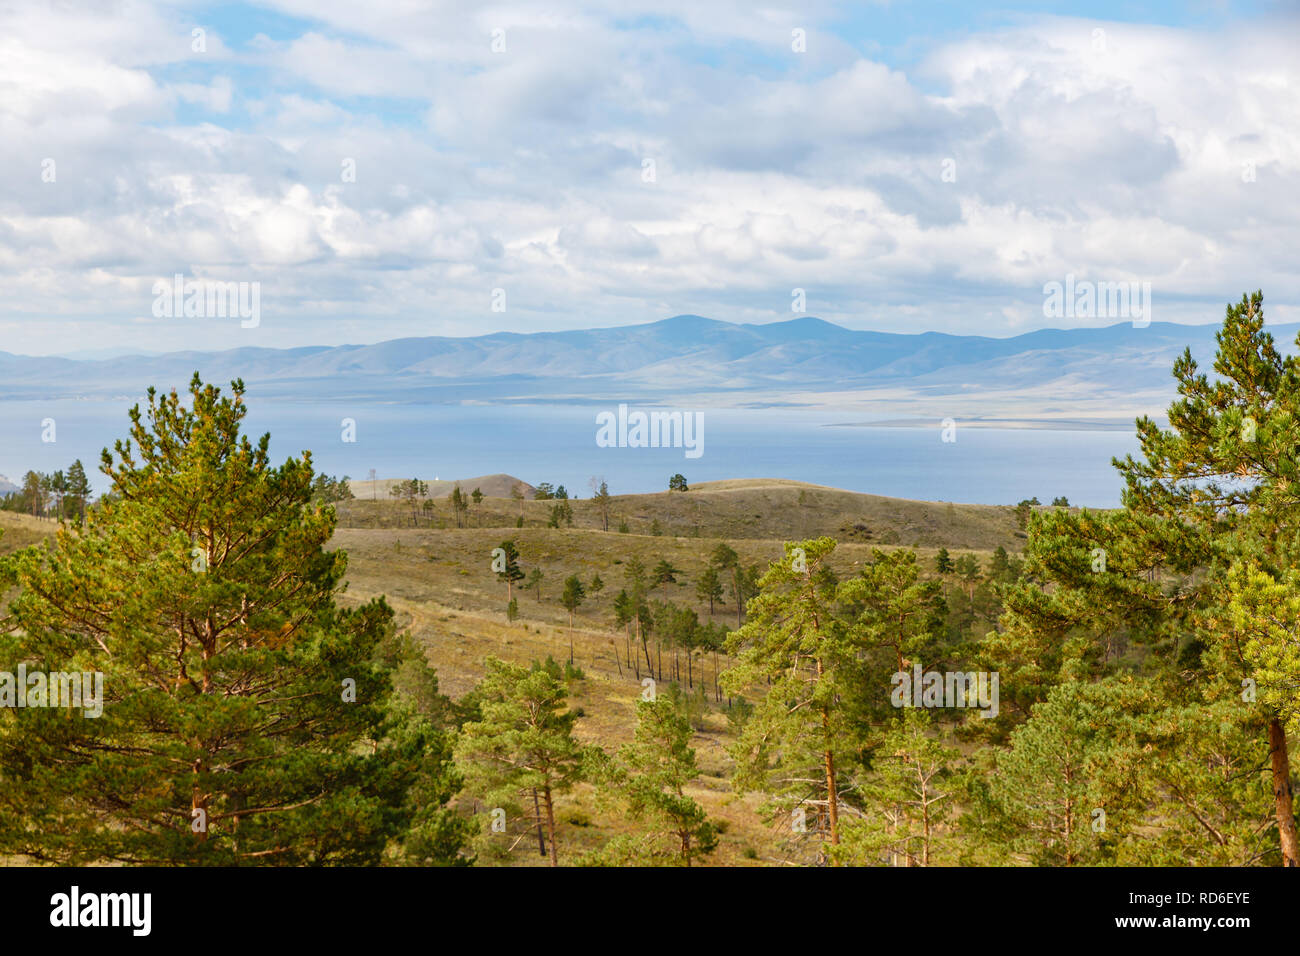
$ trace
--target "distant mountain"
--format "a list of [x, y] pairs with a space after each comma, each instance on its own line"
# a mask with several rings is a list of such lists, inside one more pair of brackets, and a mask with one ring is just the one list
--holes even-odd
[[[1172, 393], [1171, 365], [1185, 347], [1208, 366], [1218, 325], [1191, 326], [1157, 323], [1139, 329], [1126, 322], [1103, 328], [1036, 331], [1008, 338], [933, 333], [904, 334], [849, 330], [811, 316], [763, 325], [730, 324], [691, 314], [638, 326], [527, 334], [497, 333], [471, 338], [408, 338], [367, 345], [281, 349], [255, 348], [82, 360], [0, 354], [0, 400], [137, 396], [149, 385], [184, 388], [195, 369], [217, 384], [240, 376], [257, 398], [459, 403], [612, 403], [631, 401], [711, 405], [845, 405], [890, 418], [914, 416], [1079, 418], [1130, 422], [1134, 413], [1163, 409]], [[1270, 327], [1280, 344], [1290, 348], [1300, 325]]]
[[19, 487], [11, 481], [4, 475], [0, 475], [0, 494], [7, 494], [21, 489]]

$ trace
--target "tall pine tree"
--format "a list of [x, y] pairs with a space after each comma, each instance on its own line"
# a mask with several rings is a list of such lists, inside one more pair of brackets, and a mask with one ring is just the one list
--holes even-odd
[[29, 671], [102, 673], [104, 711], [99, 719], [53, 708], [0, 709], [0, 851], [58, 863], [368, 864], [377, 862], [409, 821], [407, 791], [421, 770], [419, 755], [403, 745], [391, 704], [390, 671], [376, 657], [379, 642], [392, 626], [392, 611], [380, 600], [346, 611], [335, 604], [347, 562], [343, 552], [323, 550], [336, 522], [331, 509], [311, 507], [312, 470], [309, 454], [272, 467], [265, 434], [255, 445], [239, 432], [246, 412], [241, 381], [228, 398], [194, 376], [187, 408], [174, 391], [162, 399], [151, 388], [146, 409], [131, 410], [131, 438], [103, 456], [112, 499], [88, 512], [85, 527], [63, 526], [51, 546], [34, 546], [14, 555], [10, 572], [20, 586], [0, 649], [0, 670], [25, 662]]

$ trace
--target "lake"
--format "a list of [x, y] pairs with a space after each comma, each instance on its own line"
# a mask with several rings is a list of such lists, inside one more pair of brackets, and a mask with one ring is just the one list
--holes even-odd
[[[589, 406], [383, 404], [261, 401], [252, 407], [246, 422], [255, 435], [270, 430], [275, 461], [309, 448], [320, 471], [364, 479], [373, 467], [380, 478], [458, 478], [505, 472], [535, 484], [546, 480], [587, 498], [589, 476], [602, 475], [614, 494], [665, 490], [670, 476], [680, 472], [691, 482], [730, 478], [788, 478], [873, 494], [926, 500], [1004, 504], [1035, 496], [1045, 503], [1062, 494], [1073, 504], [1106, 507], [1119, 505], [1122, 483], [1109, 460], [1138, 449], [1133, 432], [964, 427], [958, 422], [955, 442], [943, 442], [940, 427], [830, 427], [860, 421], [860, 413], [822, 409], [698, 409], [704, 421], [700, 457], [687, 458], [685, 448], [601, 447], [596, 443], [598, 408]], [[127, 434], [129, 402], [72, 401], [0, 402], [0, 473], [18, 483], [26, 470], [53, 471], [80, 457], [99, 492], [106, 484], [98, 470], [100, 449]], [[55, 442], [42, 442], [44, 419], [55, 419]], [[343, 419], [355, 420], [355, 442], [344, 441]]]

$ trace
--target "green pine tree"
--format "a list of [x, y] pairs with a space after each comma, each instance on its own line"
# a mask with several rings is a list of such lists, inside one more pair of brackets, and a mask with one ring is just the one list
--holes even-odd
[[309, 455], [272, 467], [265, 434], [255, 445], [239, 432], [246, 410], [240, 381], [226, 397], [194, 376], [187, 408], [175, 392], [131, 410], [131, 439], [103, 455], [113, 499], [88, 512], [84, 528], [64, 527], [53, 542], [16, 553], [8, 573], [21, 586], [0, 642], [0, 671], [26, 661], [31, 670], [102, 673], [102, 717], [83, 717], [84, 709], [29, 707], [0, 709], [0, 852], [54, 863], [331, 864], [378, 863], [411, 819], [408, 792], [422, 769], [419, 735], [393, 706], [392, 670], [375, 657], [394, 615], [382, 599], [345, 610], [336, 605], [347, 560], [342, 550], [324, 550], [336, 523], [332, 509], [310, 506], [313, 478]]
[[813, 806], [826, 821], [825, 843], [834, 846], [840, 842], [839, 823], [843, 767], [856, 756], [863, 730], [856, 705], [865, 694], [857, 648], [843, 623], [835, 619], [836, 581], [826, 561], [835, 548], [835, 540], [826, 537], [787, 545], [785, 559], [772, 565], [759, 582], [759, 594], [751, 600], [749, 621], [727, 636], [726, 649], [736, 657], [736, 664], [722, 675], [722, 685], [729, 695], [762, 694], [731, 751], [738, 765], [733, 782], [739, 791], [758, 789], [774, 795], [768, 808], [789, 815]]
[[[487, 804], [488, 808], [505, 810], [507, 817], [526, 817], [532, 808], [531, 825], [545, 830], [551, 867], [558, 866], [557, 828], [554, 803], [557, 795], [568, 791], [583, 777], [584, 752], [572, 735], [575, 714], [565, 708], [566, 691], [562, 682], [543, 668], [533, 669], [489, 657], [485, 663], [486, 673], [475, 692], [480, 718], [464, 724], [455, 749], [456, 765], [464, 776], [466, 792]], [[491, 831], [483, 835], [491, 840]]]
[[614, 841], [597, 859], [608, 862], [660, 865], [670, 863], [688, 867], [717, 849], [718, 829], [697, 800], [685, 793], [700, 774], [694, 749], [690, 747], [693, 732], [688, 718], [675, 707], [669, 695], [660, 695], [655, 700], [638, 702], [634, 740], [620, 749], [618, 759], [606, 773], [606, 778], [620, 794], [631, 819], [647, 825], [648, 831], [635, 837]]

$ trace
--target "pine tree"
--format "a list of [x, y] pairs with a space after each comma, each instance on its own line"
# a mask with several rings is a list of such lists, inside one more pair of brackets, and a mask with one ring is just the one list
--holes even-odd
[[44, 499], [41, 475], [34, 471], [29, 471], [24, 475], [22, 493], [33, 517], [43, 514], [44, 510]]
[[994, 551], [990, 564], [990, 576], [994, 581], [1003, 582], [1009, 578], [1011, 570], [1009, 555], [1004, 547], [1000, 545]]
[[960, 790], [954, 765], [960, 753], [936, 737], [937, 731], [925, 709], [908, 708], [895, 720], [874, 749], [872, 768], [860, 785], [864, 814], [843, 822], [843, 843], [836, 853], [837, 862], [859, 865], [875, 865], [886, 860], [914, 865], [932, 866], [938, 851], [954, 842], [949, 825]]
[[716, 546], [709, 563], [723, 573], [730, 572], [732, 579], [732, 588], [736, 603], [737, 619], [737, 627], [741, 627], [743, 606], [745, 602], [743, 586], [741, 582], [742, 572], [738, 553], [723, 541]]
[[[1251, 661], [1224, 620], [1231, 620], [1255, 639], [1261, 655], [1286, 665], [1285, 635], [1247, 620], [1255, 614], [1226, 584], [1252, 574], [1269, 593], [1274, 608], [1286, 606], [1300, 568], [1300, 527], [1293, 518], [1300, 507], [1300, 359], [1280, 354], [1264, 325], [1262, 292], [1255, 292], [1227, 308], [1224, 324], [1216, 336], [1215, 381], [1202, 372], [1187, 349], [1173, 367], [1180, 397], [1169, 409], [1169, 431], [1144, 416], [1137, 423], [1144, 461], [1130, 457], [1116, 462], [1127, 482], [1123, 501], [1128, 511], [1176, 528], [1183, 550], [1162, 555], [1164, 562], [1190, 574], [1197, 567], [1210, 570], [1181, 601], [1193, 598], [1204, 612], [1197, 617], [1202, 667], [1213, 677], [1234, 685], [1252, 677], [1261, 660]], [[1275, 695], [1263, 694], [1254, 708], [1268, 743], [1280, 857], [1283, 866], [1300, 866], [1288, 740], [1289, 711]], [[1140, 523], [1134, 530], [1163, 551], [1169, 533], [1150, 535]], [[1265, 665], [1265, 680], [1281, 677]]]
[[513, 539], [503, 541], [497, 546], [501, 553], [493, 558], [499, 564], [494, 568], [498, 579], [507, 585], [507, 597], [508, 601], [513, 599], [513, 587], [515, 583], [524, 579], [525, 575], [519, 564], [519, 553]]
[[460, 489], [459, 485], [454, 486], [451, 498], [451, 502], [456, 518], [458, 527], [464, 527], [468, 516], [471, 505], [471, 497]]
[[479, 719], [464, 724], [455, 749], [455, 762], [465, 779], [466, 792], [485, 802], [489, 808], [523, 808], [526, 814], [530, 797], [536, 798], [533, 823], [545, 829], [549, 844], [550, 866], [558, 866], [557, 830], [554, 806], [555, 797], [571, 789], [583, 776], [585, 753], [571, 734], [576, 715], [565, 709], [566, 692], [563, 684], [544, 669], [526, 667], [489, 657], [485, 662], [486, 672], [475, 693], [480, 713]]
[[772, 565], [762, 578], [747, 623], [727, 636], [726, 649], [737, 657], [736, 664], [722, 675], [722, 686], [730, 694], [762, 693], [732, 750], [738, 768], [733, 782], [739, 790], [763, 789], [778, 798], [772, 806], [789, 813], [807, 804], [825, 810], [828, 844], [838, 845], [842, 768], [857, 752], [862, 730], [857, 707], [865, 692], [856, 647], [843, 624], [833, 616], [837, 585], [826, 561], [835, 548], [835, 540], [826, 537], [787, 545], [785, 559]]
[[422, 766], [408, 726], [394, 713], [390, 669], [374, 659], [394, 615], [381, 599], [345, 611], [335, 604], [347, 562], [344, 552], [323, 550], [336, 524], [332, 509], [311, 507], [312, 472], [309, 454], [272, 467], [265, 434], [256, 445], [239, 432], [246, 411], [241, 381], [227, 398], [194, 376], [188, 408], [174, 392], [131, 410], [131, 439], [103, 455], [113, 499], [88, 512], [85, 526], [62, 528], [50, 546], [31, 547], [14, 555], [9, 572], [21, 587], [0, 643], [0, 670], [28, 660], [50, 671], [102, 673], [102, 717], [60, 708], [4, 709], [0, 717], [0, 852], [56, 863], [374, 864], [410, 819], [406, 793]]
[[980, 576], [980, 569], [978, 560], [971, 554], [962, 554], [954, 564], [954, 571], [966, 587], [968, 599], [974, 601], [974, 590]]
[[[609, 513], [612, 499], [606, 482], [602, 479], [594, 490], [593, 497], [602, 520], [602, 530], [609, 532]], [[593, 486], [596, 480], [593, 479]]]
[[837, 598], [850, 619], [855, 642], [863, 648], [884, 648], [890, 652], [884, 673], [878, 676], [876, 686], [888, 685], [889, 674], [905, 671], [915, 660], [937, 657], [937, 643], [942, 632], [944, 605], [938, 583], [921, 579], [915, 552], [906, 549], [889, 552], [873, 549], [872, 556], [857, 577], [847, 580], [840, 586]]
[[630, 818], [653, 828], [639, 839], [620, 841], [601, 857], [609, 863], [611, 854], [620, 863], [658, 864], [669, 862], [688, 867], [717, 849], [718, 829], [699, 803], [685, 792], [700, 774], [694, 750], [689, 746], [693, 735], [689, 719], [675, 707], [671, 696], [664, 694], [651, 701], [638, 701], [634, 740], [619, 750], [618, 760], [606, 777], [625, 801]]
[[75, 516], [79, 522], [84, 520], [86, 507], [91, 494], [91, 488], [82, 462], [78, 458], [68, 469], [66, 482], [67, 488], [66, 494], [71, 516]]
[[562, 606], [569, 612], [570, 622], [569, 628], [570, 644], [569, 662], [572, 666], [574, 659], [573, 636], [574, 615], [585, 599], [585, 588], [580, 579], [575, 575], [571, 575], [565, 580], [560, 601]]
[[665, 603], [668, 599], [668, 585], [677, 583], [676, 575], [682, 573], [667, 560], [660, 560], [653, 569], [652, 576], [654, 581], [663, 586]]
[[696, 587], [696, 595], [699, 600], [708, 602], [710, 619], [712, 619], [716, 603], [721, 603], [723, 596], [723, 588], [719, 576], [717, 568], [710, 564], [705, 569], [697, 580]]
[[1054, 688], [1045, 701], [1035, 707], [1030, 720], [1012, 732], [1009, 749], [997, 752], [995, 766], [977, 777], [973, 818], [988, 810], [988, 816], [982, 821], [985, 838], [1003, 847], [1012, 859], [1040, 866], [1072, 866], [1113, 862], [1115, 837], [1124, 832], [1125, 794], [1134, 788], [1138, 754], [1125, 748], [1123, 686], [1110, 681], [1093, 685], [1070, 680]]
[[627, 609], [629, 621], [634, 625], [637, 641], [641, 644], [648, 669], [654, 671], [648, 648], [646, 625], [649, 616], [649, 610], [645, 603], [645, 596], [647, 585], [645, 566], [635, 555], [624, 564], [624, 578], [627, 585], [628, 604]]

